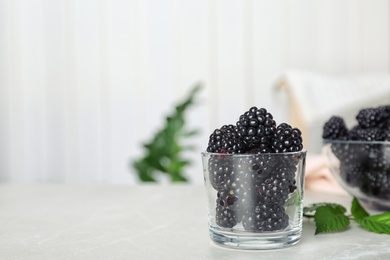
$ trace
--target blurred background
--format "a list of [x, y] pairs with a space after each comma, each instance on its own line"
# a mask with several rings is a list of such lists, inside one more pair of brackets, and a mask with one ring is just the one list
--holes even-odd
[[201, 130], [192, 140], [197, 148], [186, 155], [194, 163], [185, 171], [191, 182], [203, 182], [200, 154], [206, 147], [210, 133], [224, 124], [234, 124], [240, 115], [252, 106], [268, 108], [278, 123], [286, 122], [302, 128], [308, 153], [320, 153], [322, 124], [333, 114], [356, 115], [358, 108], [390, 102], [390, 2], [386, 0], [316, 0], [247, 0], [243, 1], [217, 0], [0, 0], [0, 181], [134, 184], [138, 181], [130, 162], [143, 154], [142, 143], [150, 139], [164, 122], [164, 117], [172, 112], [176, 104], [186, 96], [194, 85], [200, 82], [204, 85], [187, 115], [188, 127]]

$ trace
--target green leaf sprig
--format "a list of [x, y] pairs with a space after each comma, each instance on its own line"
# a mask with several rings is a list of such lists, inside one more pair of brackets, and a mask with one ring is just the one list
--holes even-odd
[[303, 208], [303, 216], [307, 218], [313, 218], [315, 222], [316, 226], [315, 234], [330, 232], [335, 232], [344, 230], [348, 228], [350, 221], [354, 221], [360, 225], [365, 230], [380, 234], [390, 234], [390, 212], [380, 213], [382, 214], [371, 215], [364, 209], [355, 197], [352, 199], [351, 211], [351, 215], [346, 215], [346, 208], [341, 205], [334, 203], [316, 203]]
[[184, 173], [184, 169], [192, 162], [187, 159], [183, 158], [183, 152], [187, 150], [193, 150], [194, 146], [182, 144], [183, 140], [198, 134], [198, 130], [194, 129], [190, 130], [186, 128], [186, 120], [185, 113], [195, 102], [195, 96], [200, 90], [202, 86], [198, 84], [193, 87], [193, 88], [188, 95], [183, 101], [176, 105], [174, 111], [170, 115], [165, 117], [165, 124], [152, 136], [151, 140], [143, 145], [145, 152], [144, 156], [133, 161], [132, 164], [133, 168], [135, 169], [140, 181], [145, 182], [157, 182], [157, 175], [164, 174], [168, 176], [171, 182], [187, 182], [188, 180]]

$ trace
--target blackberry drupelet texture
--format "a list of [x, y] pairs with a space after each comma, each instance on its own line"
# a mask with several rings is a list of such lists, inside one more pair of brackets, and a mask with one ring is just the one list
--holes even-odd
[[273, 151], [277, 153], [295, 152], [300, 151], [303, 149], [302, 138], [302, 134], [300, 130], [296, 128], [292, 128], [289, 124], [285, 123], [281, 123], [277, 128], [274, 135], [272, 145]]
[[207, 150], [209, 152], [215, 153], [232, 154], [239, 154], [244, 153], [247, 149], [246, 144], [240, 139], [238, 134], [236, 130], [236, 126], [230, 125], [225, 125], [218, 129], [214, 130], [214, 132], [210, 135]]
[[364, 182], [361, 188], [362, 191], [367, 194], [370, 195], [374, 196], [378, 198], [386, 199], [390, 199], [390, 177], [388, 172], [376, 171], [370, 171], [365, 174], [364, 179], [365, 177]]
[[384, 141], [387, 135], [385, 131], [379, 127], [363, 128], [359, 125], [354, 127], [350, 130], [350, 140], [367, 141]]
[[282, 163], [282, 160], [277, 160], [269, 154], [257, 154], [249, 157], [240, 158], [237, 164], [237, 168], [238, 168], [245, 179], [245, 181], [249, 182], [258, 183], [263, 181], [270, 176], [275, 168]]
[[272, 151], [272, 140], [274, 133], [276, 129], [276, 124], [271, 113], [270, 113], [264, 108], [252, 107], [242, 115], [241, 115], [236, 123], [237, 128], [237, 132], [239, 136], [245, 143], [249, 148], [256, 148], [262, 153], [267, 153]]
[[208, 164], [209, 176], [210, 182], [214, 189], [218, 190], [222, 189], [225, 185], [227, 181], [233, 178], [235, 174], [235, 168], [233, 163], [229, 158], [222, 156], [216, 155], [212, 155], [209, 159]]
[[235, 219], [238, 223], [242, 220], [243, 210], [245, 208], [245, 204], [243, 203], [245, 194], [243, 189], [241, 192], [237, 190], [231, 189], [229, 190], [221, 190], [217, 192], [217, 207], [224, 207], [225, 209], [229, 209], [231, 214], [234, 214]]
[[237, 203], [239, 200], [238, 195], [233, 192], [231, 192], [227, 190], [222, 190], [217, 192], [217, 204], [221, 205], [222, 206], [228, 207], [232, 209], [237, 209], [239, 203]]
[[367, 168], [380, 171], [389, 172], [390, 174], [390, 151], [389, 147], [385, 148], [377, 144], [373, 144], [371, 145], [367, 145], [366, 144], [365, 149], [367, 153], [367, 158], [366, 162]]
[[279, 205], [283, 206], [291, 191], [295, 190], [294, 185], [295, 187], [295, 171], [291, 168], [282, 165], [277, 167], [272, 175], [259, 184], [258, 183], [257, 196], [259, 202], [264, 203], [270, 203]]
[[375, 127], [384, 128], [388, 126], [390, 115], [389, 110], [389, 106], [380, 106], [382, 107], [372, 108], [367, 108], [360, 110], [356, 117], [356, 119], [360, 127], [364, 128], [368, 128]]
[[341, 162], [340, 165], [340, 176], [344, 181], [348, 183], [353, 187], [360, 187], [363, 183], [364, 179], [364, 175], [366, 168], [364, 164], [359, 162], [347, 163]]
[[322, 138], [326, 139], [335, 140], [343, 138], [348, 136], [348, 130], [345, 124], [344, 119], [338, 116], [333, 116], [324, 124], [323, 129], [323, 133]]
[[226, 228], [231, 228], [235, 226], [238, 222], [236, 218], [236, 216], [235, 211], [229, 208], [230, 207], [221, 206], [217, 200], [216, 213], [216, 222], [218, 226]]
[[245, 230], [250, 231], [274, 231], [283, 229], [288, 226], [288, 217], [283, 206], [272, 204], [262, 204], [255, 206], [254, 210], [249, 210], [245, 212], [243, 217], [242, 224]]

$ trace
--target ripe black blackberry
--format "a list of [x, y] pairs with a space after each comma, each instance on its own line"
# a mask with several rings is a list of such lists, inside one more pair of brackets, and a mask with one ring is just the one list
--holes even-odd
[[242, 198], [242, 194], [244, 193], [246, 188], [245, 185], [245, 181], [243, 180], [244, 176], [241, 175], [243, 174], [235, 174], [228, 178], [229, 179], [223, 181], [223, 185], [220, 185], [221, 187], [220, 191], [225, 191], [229, 194], [233, 195], [239, 198], [240, 199]]
[[366, 159], [369, 152], [369, 147], [366, 147], [358, 143], [355, 143], [342, 142], [338, 143], [332, 143], [331, 145], [331, 149], [334, 155], [341, 161], [347, 164], [364, 161]]
[[264, 108], [252, 107], [242, 115], [241, 115], [236, 123], [237, 128], [237, 132], [239, 136], [246, 144], [250, 148], [258, 148], [261, 153], [267, 153], [272, 151], [272, 138], [274, 133], [276, 129], [276, 124], [271, 113], [270, 113]]
[[242, 224], [245, 230], [250, 231], [274, 231], [283, 229], [287, 227], [289, 218], [288, 217], [283, 206], [272, 204], [262, 204], [254, 206], [254, 208], [245, 212], [242, 220]]
[[228, 156], [220, 155], [222, 156], [216, 155], [211, 155], [208, 161], [208, 163], [209, 179], [211, 184], [215, 190], [221, 190], [225, 186], [226, 182], [234, 177], [235, 173], [235, 167], [231, 158]]
[[344, 163], [346, 162], [341, 161], [340, 164], [340, 175], [343, 180], [351, 186], [354, 187], [361, 187], [362, 184], [364, 180], [364, 173], [366, 170], [365, 164], [360, 162]]
[[357, 120], [360, 127], [365, 128], [370, 128], [374, 127], [383, 128], [388, 126], [388, 122], [390, 117], [389, 108], [388, 106], [380, 106], [382, 107], [372, 108], [367, 108], [360, 110], [356, 117], [356, 121]]
[[238, 195], [233, 192], [231, 192], [226, 190], [222, 190], [217, 192], [217, 204], [220, 204], [218, 205], [228, 207], [232, 209], [237, 209], [239, 202], [238, 204], [239, 199]]
[[253, 183], [257, 183], [262, 182], [272, 174], [274, 169], [279, 166], [283, 162], [280, 160], [278, 160], [271, 156], [271, 154], [266, 154], [258, 154], [248, 157], [239, 158], [239, 160], [236, 165], [239, 173], [244, 177], [244, 181]]
[[384, 130], [378, 127], [363, 128], [359, 125], [357, 125], [350, 130], [349, 135], [351, 140], [366, 141], [384, 141], [387, 136], [387, 132]]
[[246, 203], [244, 199], [245, 193], [244, 195], [244, 191], [241, 193], [237, 193], [237, 190], [236, 190], [230, 189], [232, 190], [222, 190], [217, 192], [217, 196], [216, 205], [218, 207], [224, 207], [225, 209], [229, 209], [231, 214], [234, 214], [235, 220], [238, 222], [240, 222], [242, 218], [243, 211], [246, 207]]
[[285, 123], [281, 123], [277, 128], [274, 135], [272, 145], [273, 151], [277, 153], [294, 152], [301, 151], [303, 148], [302, 139], [302, 135], [301, 131], [297, 128], [292, 128], [289, 124]]
[[238, 133], [237, 135], [236, 127], [232, 125], [225, 125], [218, 129], [214, 130], [214, 132], [210, 135], [207, 150], [209, 152], [215, 153], [232, 154], [239, 154], [244, 153], [247, 149], [246, 144], [240, 139]]
[[236, 216], [235, 211], [227, 207], [217, 204], [216, 209], [216, 224], [221, 227], [227, 228], [231, 228], [235, 226], [238, 222], [236, 218]]
[[368, 169], [371, 169], [377, 171], [383, 171], [390, 172], [390, 147], [374, 144], [366, 144], [365, 147], [367, 154], [366, 164]]
[[348, 129], [345, 124], [344, 119], [338, 116], [333, 116], [324, 124], [323, 128], [323, 132], [322, 137], [324, 139], [337, 140], [342, 138], [348, 136]]
[[390, 199], [390, 178], [389, 173], [381, 171], [367, 171], [365, 174], [364, 178], [365, 178], [362, 186], [361, 189], [365, 194], [379, 198], [386, 199]]
[[280, 205], [284, 205], [284, 204], [290, 193], [294, 191], [295, 183], [295, 171], [291, 171], [293, 170], [284, 166], [280, 166], [275, 170], [274, 174], [258, 185], [257, 194], [257, 198], [259, 202], [264, 203], [270, 203]]
[[331, 146], [331, 150], [334, 155], [341, 161], [342, 161], [349, 158], [348, 157], [351, 155], [350, 149], [349, 151], [350, 147], [348, 144], [344, 143], [332, 143]]
[[383, 119], [383, 122], [377, 126], [385, 130], [389, 131], [390, 125], [390, 105], [384, 105], [386, 106], [381, 106], [377, 108], [377, 109], [381, 111], [382, 114], [386, 114], [383, 117], [387, 119]]

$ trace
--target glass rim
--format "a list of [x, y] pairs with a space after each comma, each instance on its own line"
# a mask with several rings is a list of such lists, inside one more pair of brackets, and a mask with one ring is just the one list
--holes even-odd
[[390, 145], [390, 141], [369, 141], [351, 140], [337, 140], [327, 139], [323, 139], [323, 143], [324, 145], [327, 144], [375, 144]]
[[237, 154], [219, 153], [210, 152], [204, 151], [201, 152], [201, 155], [209, 155], [220, 156], [235, 157], [239, 157], [258, 156], [280, 156], [293, 155], [306, 154], [308, 150], [304, 149], [303, 150], [295, 152], [274, 153], [256, 153], [252, 154], [248, 153]]

